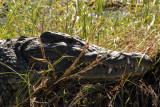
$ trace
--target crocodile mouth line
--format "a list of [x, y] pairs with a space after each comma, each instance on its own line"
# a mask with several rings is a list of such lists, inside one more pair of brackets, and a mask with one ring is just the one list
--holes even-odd
[[[80, 71], [79, 75], [83, 77], [83, 78], [92, 77], [90, 78], [95, 78], [99, 77], [100, 78], [104, 78], [120, 76], [124, 73], [126, 67], [126, 74], [130, 73], [138, 75], [141, 73], [143, 73], [149, 69], [151, 68], [151, 60], [146, 56], [142, 54], [136, 53], [122, 53], [115, 51], [107, 51], [101, 50], [103, 51], [99, 53], [97, 52], [92, 52], [89, 54], [85, 53], [84, 56], [82, 56], [76, 64], [75, 66], [78, 66], [79, 69], [75, 69], [79, 71]], [[78, 57], [75, 55], [78, 55], [80, 51], [77, 50], [77, 54], [76, 52], [74, 53], [75, 49], [72, 53], [70, 50], [67, 52], [66, 53], [66, 55], [62, 53], [65, 53], [63, 50], [65, 45], [63, 44], [56, 47], [48, 44], [44, 46], [45, 52], [46, 57], [48, 53], [49, 57], [48, 59], [52, 58], [49, 60], [55, 62], [56, 60], [64, 55], [65, 55], [65, 58], [64, 58], [67, 62], [63, 64], [67, 64], [67, 66], [65, 67], [71, 66]], [[33, 50], [26, 53], [24, 54], [30, 55], [30, 54], [34, 56], [36, 58], [38, 55], [40, 58], [41, 51], [39, 47], [37, 50], [31, 49]], [[84, 68], [84, 72], [81, 72], [83, 70]], [[69, 62], [69, 64], [66, 63]], [[62, 66], [61, 68], [64, 66], [60, 65]], [[94, 50], [97, 51], [99, 50]], [[62, 47], [62, 51], [61, 49]]]
[[[94, 64], [93, 65], [94, 61], [86, 62], [78, 62], [79, 65], [81, 64], [83, 66], [80, 66], [79, 67], [81, 71], [79, 72], [81, 73], [79, 73], [82, 78], [104, 78], [117, 77], [122, 76], [126, 69], [126, 74], [132, 73], [134, 75], [138, 75], [142, 73], [142, 74], [150, 68], [150, 65], [141, 64], [141, 62], [137, 62], [137, 64], [132, 64], [132, 63], [129, 59], [128, 57], [127, 60], [125, 64], [122, 64], [118, 66], [117, 65], [109, 64], [108, 65], [103, 63], [103, 62], [107, 60], [105, 60], [97, 62]], [[73, 63], [74, 61], [74, 60], [67, 58], [66, 59], [66, 60]], [[87, 66], [91, 66], [91, 68], [87, 70], [85, 68], [89, 67]], [[99, 70], [99, 72], [98, 73], [95, 71]], [[84, 71], [82, 70], [85, 69]], [[95, 70], [96, 69], [98, 70]], [[82, 71], [84, 72], [81, 72]]]

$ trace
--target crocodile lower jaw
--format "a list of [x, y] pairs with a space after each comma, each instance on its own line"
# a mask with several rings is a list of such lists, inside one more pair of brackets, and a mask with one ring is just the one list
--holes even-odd
[[83, 78], [117, 78], [122, 76], [123, 75], [127, 76], [131, 74], [131, 76], [134, 76], [143, 74], [150, 69], [150, 66], [142, 66], [138, 67], [137, 65], [137, 67], [135, 66], [131, 67], [131, 65], [127, 65], [118, 67], [109, 67], [102, 65], [98, 65], [94, 67], [92, 68], [94, 69], [91, 69], [79, 75]]
[[[118, 62], [118, 64], [108, 63], [107, 61], [103, 61], [101, 60], [98, 62], [94, 64], [93, 63], [95, 62], [87, 62], [83, 63], [79, 68], [81, 69], [78, 69], [80, 78], [97, 79], [114, 78], [118, 78], [122, 76], [122, 75], [126, 76], [130, 75], [131, 76], [136, 76], [141, 75], [150, 70], [151, 69], [152, 61], [150, 58], [145, 58], [142, 60], [138, 62], [134, 62], [134, 60], [130, 60], [129, 58], [126, 58], [125, 62], [124, 59], [122, 62]], [[71, 59], [66, 59], [71, 63], [75, 62]], [[148, 55], [144, 56], [147, 57], [147, 56]], [[90, 69], [87, 69], [88, 68]]]

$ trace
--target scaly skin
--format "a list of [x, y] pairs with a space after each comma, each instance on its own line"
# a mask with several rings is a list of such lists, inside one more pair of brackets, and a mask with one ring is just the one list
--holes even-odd
[[[9, 72], [13, 72], [6, 74], [0, 75], [0, 81], [1, 85], [0, 89], [1, 95], [3, 95], [7, 93], [7, 95], [12, 96], [13, 93], [19, 88], [20, 84], [21, 83], [15, 83], [22, 80], [21, 79], [19, 75], [13, 73], [17, 72], [21, 74], [26, 74], [26, 73], [30, 67], [34, 64], [34, 68], [33, 66], [31, 73], [33, 71], [38, 71], [43, 69], [47, 69], [47, 65], [32, 58], [33, 57], [38, 58], [42, 58], [42, 54], [39, 40], [37, 38], [31, 37], [23, 37], [23, 36], [18, 39], [9, 39], [5, 41], [0, 41], [0, 72], [2, 73]], [[149, 69], [152, 63], [152, 61], [150, 57], [141, 53], [121, 53], [116, 51], [106, 50], [103, 48], [90, 44], [80, 59], [78, 63], [82, 65], [74, 70], [76, 72], [80, 71], [80, 69], [82, 69], [92, 62], [97, 58], [99, 58], [103, 57], [101, 60], [102, 63], [100, 63], [91, 69], [84, 73], [79, 75], [83, 78], [93, 78], [91, 79], [109, 78], [121, 76], [124, 72], [126, 66], [126, 71], [127, 75], [128, 73], [132, 72], [133, 75], [139, 75], [143, 73]], [[45, 51], [46, 58], [52, 63], [56, 61], [61, 57], [64, 55], [67, 56], [55, 66], [54, 65], [55, 71], [61, 71], [63, 72], [70, 67], [74, 60], [78, 57], [82, 50], [85, 45], [85, 41], [77, 37], [73, 37], [67, 34], [60, 33], [56, 32], [44, 32], [40, 37], [41, 40]]]

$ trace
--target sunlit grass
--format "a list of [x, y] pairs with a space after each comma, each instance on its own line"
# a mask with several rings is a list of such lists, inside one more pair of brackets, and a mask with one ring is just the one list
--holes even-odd
[[[87, 39], [91, 38], [91, 42], [97, 45], [104, 47], [108, 49], [115, 49], [120, 51], [123, 50], [127, 52], [137, 51], [141, 51], [152, 55], [154, 50], [158, 47], [158, 43], [160, 38], [159, 34], [160, 28], [160, 22], [159, 5], [158, 0], [139, 5], [135, 1], [119, 9], [124, 11], [123, 15], [119, 10], [115, 11], [110, 10], [109, 14], [108, 12], [109, 10], [105, 8], [108, 4], [103, 2], [103, 0], [97, 0], [90, 5], [91, 1], [85, 3], [78, 0], [77, 2], [72, 0], [67, 2], [66, 0], [63, 1], [55, 0], [27, 1], [23, 1], [15, 0], [15, 2], [5, 1], [8, 7], [8, 11], [4, 11], [5, 13], [6, 20], [1, 19], [0, 28], [1, 35], [1, 39], [13, 38], [17, 38], [22, 35], [27, 36], [39, 36], [42, 32], [47, 31], [57, 31], [70, 34], [71, 35], [75, 35], [87, 40]], [[125, 4], [125, 2], [122, 3]]]
[[[122, 4], [127, 6], [122, 7], [118, 10], [114, 10], [109, 9], [109, 4], [103, 2], [103, 0], [97, 0], [91, 4], [91, 0], [88, 2], [83, 2], [79, 0], [75, 1], [73, 0], [69, 1], [65, 0], [61, 1], [62, 0], [25, 0], [27, 1], [19, 0], [14, 0], [8, 1], [8, 0], [0, 3], [0, 9], [4, 11], [0, 13], [0, 38], [2, 39], [13, 38], [17, 38], [21, 36], [28, 36], [26, 37], [35, 36], [40, 36], [41, 33], [45, 31], [56, 31], [60, 32], [67, 33], [73, 36], [75, 35], [86, 40], [90, 38], [90, 42], [97, 45], [108, 49], [126, 52], [140, 51], [151, 56], [156, 56], [158, 47], [159, 49], [160, 41], [160, 18], [159, 0], [154, 0], [149, 2], [143, 3], [139, 5], [137, 2], [132, 2], [126, 4], [125, 0]], [[4, 10], [4, 2], [8, 6], [8, 10]], [[68, 76], [69, 70], [62, 77]], [[28, 84], [30, 88], [30, 83], [28, 83]], [[124, 11], [122, 15], [122, 11]]]

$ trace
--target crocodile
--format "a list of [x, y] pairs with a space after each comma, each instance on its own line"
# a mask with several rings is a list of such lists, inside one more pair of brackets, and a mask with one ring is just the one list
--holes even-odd
[[[52, 64], [61, 58], [63, 58], [58, 63], [54, 65], [55, 71], [59, 71], [64, 72], [68, 69], [79, 56], [86, 45], [86, 41], [76, 36], [71, 36], [65, 33], [53, 32], [48, 31], [41, 34], [40, 38], [34, 37], [28, 37], [22, 36], [17, 39], [13, 39], [1, 40], [0, 43], [0, 92], [2, 97], [5, 94], [12, 96], [19, 87], [20, 87], [21, 83], [17, 81], [22, 81], [23, 75], [21, 74], [26, 74], [29, 70], [31, 73], [37, 71], [48, 69], [48, 65], [45, 63], [38, 60], [43, 58], [42, 51], [44, 49], [45, 56], [48, 61]], [[77, 73], [94, 62], [93, 66], [85, 72], [78, 74], [82, 78], [100, 79], [104, 79], [118, 77], [124, 74], [124, 71], [127, 75], [131, 73], [134, 75], [140, 75], [144, 73], [150, 69], [152, 64], [152, 60], [149, 56], [139, 52], [127, 53], [109, 50], [102, 48], [92, 44], [89, 44], [83, 54], [79, 59], [76, 65], [73, 70], [73, 73]], [[39, 75], [37, 72], [33, 75]], [[95, 61], [98, 59], [98, 62]]]

